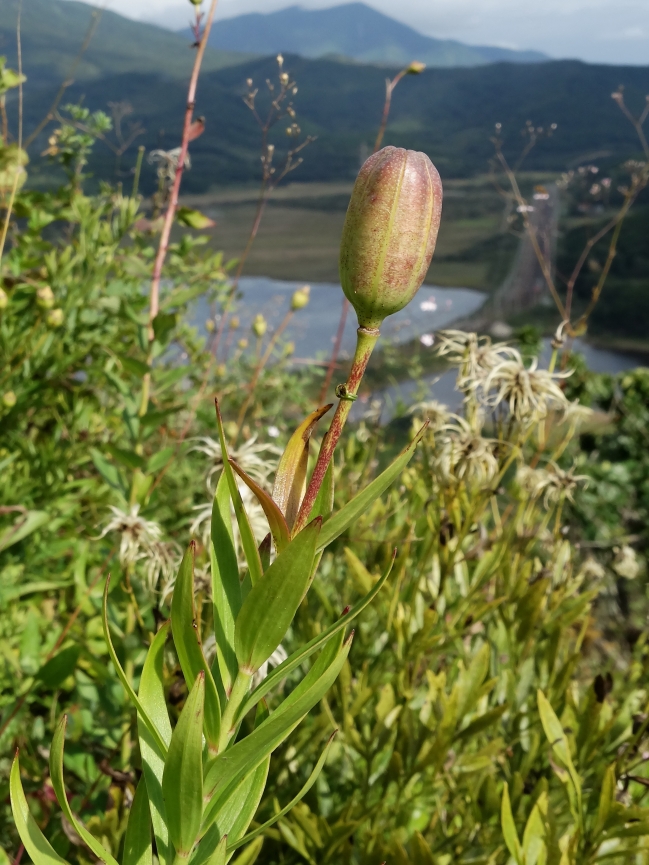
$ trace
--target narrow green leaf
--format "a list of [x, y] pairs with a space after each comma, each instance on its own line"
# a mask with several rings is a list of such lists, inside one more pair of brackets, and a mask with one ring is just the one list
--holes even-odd
[[[138, 714], [138, 730], [143, 772], [146, 783], [151, 817], [158, 855], [161, 865], [171, 865], [174, 852], [170, 849], [162, 788], [162, 781], [165, 759], [150, 731]], [[167, 747], [171, 740], [172, 731], [165, 699], [163, 674], [164, 648], [170, 625], [167, 621], [155, 636], [147, 653], [140, 680], [138, 696], [142, 705], [155, 725]]]
[[109, 865], [119, 865], [114, 858], [85, 827], [72, 812], [66, 793], [63, 772], [63, 759], [65, 735], [67, 717], [65, 714], [58, 724], [51, 743], [49, 764], [51, 781], [58, 803], [67, 819], [77, 833], [98, 859]]
[[284, 515], [288, 526], [292, 528], [296, 518], [304, 491], [308, 461], [308, 446], [311, 434], [319, 419], [331, 409], [332, 403], [314, 411], [300, 424], [292, 435], [279, 462], [273, 488], [272, 497]]
[[227, 835], [224, 835], [214, 850], [213, 854], [208, 861], [210, 865], [226, 865], [227, 859]]
[[278, 506], [269, 494], [258, 485], [233, 459], [229, 460], [231, 466], [257, 498], [263, 510], [269, 525], [278, 554], [283, 551], [290, 541], [290, 532], [284, 516]]
[[580, 822], [583, 818], [581, 788], [581, 782], [573, 763], [567, 738], [559, 720], [551, 705], [540, 688], [537, 692], [537, 702], [542, 725], [547, 738], [556, 756], [566, 769], [576, 796], [576, 817]]
[[44, 836], [30, 812], [21, 781], [18, 753], [16, 752], [10, 775], [10, 795], [13, 817], [20, 838], [30, 858], [35, 865], [67, 865], [66, 861], [59, 856]]
[[185, 206], [180, 206], [176, 212], [176, 218], [178, 222], [188, 227], [199, 230], [209, 228], [216, 225], [215, 221], [205, 215], [198, 210], [189, 208]]
[[596, 821], [594, 829], [594, 836], [596, 837], [604, 830], [610, 811], [612, 805], [615, 800], [616, 785], [615, 764], [612, 764], [607, 767], [602, 784], [599, 801]]
[[386, 470], [346, 504], [324, 524], [319, 538], [317, 550], [322, 550], [340, 535], [370, 507], [396, 479], [414, 455], [415, 449], [427, 429], [427, 422], [419, 431], [412, 441]]
[[106, 449], [116, 461], [130, 469], [144, 468], [145, 464], [145, 459], [134, 451], [127, 450], [113, 445], [109, 443], [110, 444], [105, 445]]
[[146, 472], [149, 474], [153, 473], [154, 474], [166, 466], [167, 464], [174, 456], [176, 449], [172, 447], [166, 447], [150, 457], [146, 465]]
[[0, 552], [1, 552], [22, 540], [44, 525], [48, 523], [50, 519], [50, 515], [44, 511], [28, 511], [26, 515], [21, 516], [15, 523], [4, 531], [0, 537]]
[[125, 355], [118, 355], [121, 365], [130, 373], [140, 379], [150, 372], [150, 368], [148, 364], [135, 358]]
[[264, 837], [260, 837], [255, 840], [234, 860], [233, 865], [254, 865], [261, 851], [264, 841]]
[[269, 756], [250, 775], [241, 782], [219, 811], [213, 824], [201, 840], [192, 859], [192, 865], [202, 865], [209, 862], [216, 842], [226, 836], [234, 841], [238, 840], [246, 831], [256, 812], [265, 788], [270, 762]]
[[309, 522], [319, 516], [323, 517], [323, 523], [330, 518], [333, 512], [334, 504], [335, 480], [334, 467], [335, 453], [328, 466], [321, 486], [309, 517]]
[[523, 860], [523, 851], [517, 834], [509, 797], [508, 784], [505, 782], [503, 790], [501, 810], [501, 826], [506, 846], [515, 861], [519, 865], [524, 865]]
[[57, 688], [74, 672], [81, 650], [80, 646], [76, 645], [66, 646], [42, 666], [35, 675], [36, 679], [43, 682], [47, 686], [53, 689]]
[[243, 704], [238, 717], [243, 718], [253, 706], [257, 703], [289, 674], [329, 641], [331, 637], [341, 632], [368, 606], [378, 594], [390, 575], [394, 562], [396, 554], [395, 550], [390, 564], [384, 576], [379, 579], [373, 589], [344, 615], [320, 634], [315, 637], [281, 664], [272, 670], [268, 675], [248, 697]]
[[207, 831], [224, 803], [243, 780], [280, 745], [326, 693], [335, 681], [346, 660], [351, 646], [352, 634], [333, 658], [331, 654], [339, 648], [334, 637], [302, 681], [276, 711], [247, 737], [237, 742], [233, 746], [217, 756], [207, 773], [205, 781], [206, 795], [209, 802], [205, 810], [202, 831]]
[[131, 701], [136, 708], [143, 722], [147, 727], [162, 755], [166, 758], [167, 752], [167, 747], [157, 728], [137, 697], [120, 663], [114, 648], [110, 634], [107, 611], [107, 607], [108, 591], [110, 583], [110, 574], [106, 581], [103, 600], [102, 617], [103, 630], [105, 639], [109, 653], [115, 667], [117, 674]]
[[181, 563], [174, 588], [171, 606], [171, 624], [175, 648], [189, 689], [193, 688], [195, 680], [201, 673], [205, 673], [205, 735], [209, 745], [215, 749], [218, 744], [221, 718], [219, 694], [211, 671], [204, 657], [196, 622], [196, 614], [194, 600], [194, 574], [195, 542], [192, 541]]
[[282, 809], [265, 823], [243, 837], [229, 845], [228, 850], [234, 850], [248, 843], [258, 836], [262, 834], [275, 823], [293, 809], [304, 797], [314, 785], [322, 770], [325, 764], [329, 751], [337, 732], [337, 729], [331, 735], [320, 757], [305, 784], [294, 798]]
[[271, 565], [261, 579], [254, 585], [244, 602], [236, 622], [235, 635], [235, 650], [240, 667], [247, 673], [252, 674], [266, 661], [282, 640], [309, 585], [316, 545], [321, 525], [321, 518], [317, 518], [297, 535]]
[[131, 807], [125, 837], [122, 865], [152, 865], [153, 859], [151, 833], [151, 820], [145, 779], [143, 776], [138, 783]]
[[462, 717], [473, 708], [479, 697], [479, 689], [488, 674], [490, 658], [490, 645], [485, 642], [472, 659], [468, 669], [461, 673], [457, 684], [458, 692], [458, 717]]
[[199, 674], [186, 701], [177, 724], [173, 732], [164, 770], [162, 786], [169, 835], [177, 854], [185, 857], [189, 856], [196, 840], [200, 826], [203, 804], [203, 776], [202, 747], [204, 700], [204, 674]]
[[255, 538], [250, 525], [229, 459], [221, 415], [218, 400], [215, 400], [217, 423], [225, 476], [228, 484], [241, 537], [241, 540], [252, 585], [260, 579], [263, 573]]
[[522, 845], [524, 865], [536, 865], [547, 860], [547, 852], [545, 840], [546, 836], [546, 827], [548, 807], [548, 797], [547, 792], [541, 792], [532, 810], [525, 827]]
[[126, 484], [119, 470], [114, 466], [96, 449], [90, 447], [90, 453], [92, 461], [96, 468], [107, 483], [114, 488], [126, 495]]
[[210, 554], [211, 562], [212, 597], [214, 609], [214, 628], [216, 644], [216, 659], [225, 691], [229, 694], [238, 670], [238, 665], [234, 648], [235, 621], [242, 605], [241, 586], [230, 512], [230, 497], [226, 474], [222, 471], [217, 484], [212, 513]]

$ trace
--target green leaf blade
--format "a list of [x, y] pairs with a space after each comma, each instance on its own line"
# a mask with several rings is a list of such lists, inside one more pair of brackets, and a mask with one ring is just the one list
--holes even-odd
[[199, 674], [188, 697], [172, 736], [163, 775], [162, 786], [169, 836], [178, 855], [188, 857], [195, 843], [200, 826], [203, 806], [203, 778], [202, 743], [205, 686], [203, 674]]
[[131, 807], [125, 837], [122, 865], [152, 865], [153, 859], [151, 833], [151, 822], [147, 792], [146, 782], [143, 776], [138, 783]]
[[18, 754], [16, 754], [12, 766], [10, 776], [10, 795], [12, 812], [18, 833], [25, 848], [34, 865], [67, 865], [66, 860], [60, 857], [42, 833], [30, 811], [21, 782]]

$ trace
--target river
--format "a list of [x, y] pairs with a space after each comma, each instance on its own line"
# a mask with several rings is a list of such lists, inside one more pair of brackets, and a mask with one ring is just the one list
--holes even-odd
[[[383, 337], [397, 343], [407, 342], [418, 337], [434, 351], [433, 337], [435, 332], [477, 312], [485, 301], [487, 295], [475, 290], [424, 285], [411, 304], [400, 312], [386, 319], [382, 328]], [[297, 363], [312, 360], [327, 360], [330, 356], [339, 322], [343, 295], [340, 286], [332, 283], [311, 284], [310, 302], [307, 307], [295, 313], [285, 332], [285, 338], [295, 344], [294, 358]], [[262, 313], [269, 323], [269, 333], [281, 322], [288, 309], [293, 292], [305, 284], [260, 277], [246, 277], [240, 281], [241, 298], [235, 311], [241, 323], [232, 338], [250, 337], [250, 325], [255, 315]], [[405, 381], [385, 389], [381, 394], [384, 404], [382, 419], [387, 420], [400, 402], [407, 404], [421, 398], [434, 398], [454, 408], [459, 406], [460, 396], [454, 387], [455, 373], [451, 371], [417, 381]], [[616, 373], [638, 366], [638, 360], [632, 356], [596, 348], [576, 339], [574, 349], [583, 354], [590, 369], [596, 372]], [[341, 359], [349, 357], [354, 350], [356, 323], [354, 311], [350, 307], [342, 342]], [[202, 330], [209, 315], [206, 305], [202, 304], [197, 310], [194, 319]], [[546, 339], [541, 363], [547, 362], [551, 349]], [[354, 406], [356, 415], [363, 411], [363, 405]]]

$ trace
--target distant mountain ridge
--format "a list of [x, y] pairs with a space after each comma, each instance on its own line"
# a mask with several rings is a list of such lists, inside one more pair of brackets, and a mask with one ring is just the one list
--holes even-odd
[[[187, 37], [148, 23], [134, 21], [105, 9], [101, 14], [95, 33], [74, 74], [76, 81], [89, 81], [106, 76], [126, 73], [139, 74], [157, 73], [169, 78], [185, 78], [189, 75], [194, 57]], [[22, 0], [21, 19], [21, 37], [24, 70], [31, 84], [38, 82], [47, 84], [58, 83], [67, 77], [86, 35], [93, 15], [99, 11], [91, 5], [73, 0]], [[16, 66], [16, 24], [20, 0], [0, 0], [0, 55], [8, 55], [9, 66]], [[205, 54], [204, 69], [210, 71], [246, 60], [246, 55], [236, 55], [211, 49]]]
[[471, 67], [501, 61], [521, 63], [548, 61], [547, 56], [535, 51], [518, 51], [497, 47], [467, 45], [457, 41], [429, 37], [361, 2], [353, 2], [319, 10], [309, 10], [296, 6], [269, 13], [250, 13], [218, 21], [210, 36], [209, 44], [218, 49], [268, 55], [283, 51], [308, 58], [347, 57], [362, 63], [392, 66], [404, 65], [416, 59], [432, 67]]

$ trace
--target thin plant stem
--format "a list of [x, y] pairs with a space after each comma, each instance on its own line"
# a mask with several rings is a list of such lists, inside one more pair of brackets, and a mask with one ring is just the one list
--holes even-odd
[[337, 365], [337, 361], [340, 350], [350, 304], [345, 296], [342, 302], [341, 314], [337, 331], [333, 351], [327, 369], [326, 375], [318, 397], [317, 405], [319, 406], [323, 404], [332, 379], [334, 370]]
[[375, 153], [380, 149], [386, 129], [390, 111], [391, 105], [392, 94], [395, 88], [401, 80], [407, 73], [407, 69], [403, 69], [392, 79], [386, 79], [386, 92], [381, 121], [378, 132], [373, 151]]
[[145, 148], [143, 145], [138, 148], [138, 154], [135, 169], [131, 197], [134, 198], [137, 196], [142, 165]]
[[234, 447], [239, 436], [248, 410], [253, 399], [257, 383], [260, 375], [267, 363], [278, 340], [290, 322], [294, 314], [293, 310], [289, 309], [278, 327], [273, 334], [264, 353], [258, 362], [255, 368], [250, 382], [248, 386], [248, 392], [245, 400], [241, 407], [237, 420], [237, 426], [236, 431], [230, 443], [230, 447]]
[[307, 523], [312, 509], [345, 424], [358, 390], [374, 347], [380, 334], [378, 329], [359, 327], [357, 331], [357, 342], [351, 369], [346, 384], [337, 388], [338, 405], [328, 432], [324, 436], [313, 472], [296, 520], [293, 532], [297, 534]]
[[91, 20], [82, 44], [70, 68], [68, 76], [62, 83], [48, 111], [42, 120], [27, 138], [25, 142], [25, 150], [29, 147], [47, 125], [55, 116], [57, 109], [66, 90], [73, 82], [73, 76], [83, 56], [87, 50], [96, 30], [102, 15], [104, 9], [96, 9], [91, 16]]
[[23, 97], [22, 74], [22, 54], [21, 31], [22, 0], [19, 1], [16, 31], [17, 54], [19, 82], [18, 87], [18, 104], [19, 108], [18, 129], [18, 162], [5, 218], [0, 237], [0, 276], [1, 274], [1, 265], [12, 212], [18, 187], [20, 176], [20, 155], [22, 151], [23, 125]]
[[178, 204], [179, 192], [187, 155], [195, 102], [198, 79], [218, 0], [212, 0], [196, 55], [189, 84], [180, 151], [167, 209], [165, 214], [157, 253], [155, 259], [150, 290], [149, 317], [149, 341], [153, 342], [153, 331], [152, 324], [159, 311], [159, 295], [161, 275], [168, 248], [171, 230], [175, 214]]

